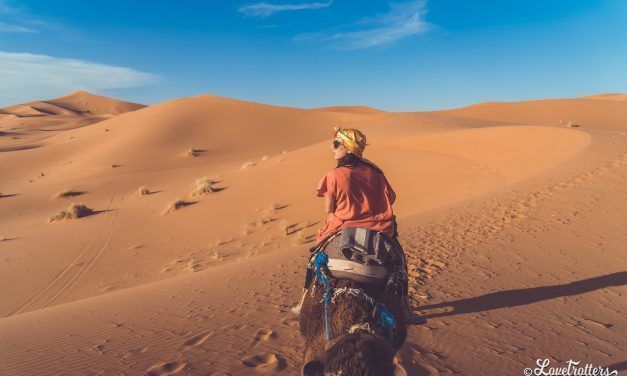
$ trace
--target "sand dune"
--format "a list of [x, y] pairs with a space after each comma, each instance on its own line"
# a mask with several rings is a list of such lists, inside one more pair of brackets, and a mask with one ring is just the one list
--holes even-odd
[[610, 93], [606, 94], [592, 95], [583, 98], [595, 99], [604, 100], [623, 101], [627, 101], [627, 95], [618, 93]]
[[60, 132], [80, 128], [109, 119], [124, 113], [141, 109], [144, 105], [126, 102], [81, 91], [76, 91], [60, 98], [44, 101], [37, 101], [10, 106], [0, 109], [0, 148], [0, 152], [24, 150], [24, 145], [30, 145], [29, 149], [41, 146], [44, 141], [55, 136]]
[[[608, 100], [598, 100], [604, 96], [598, 96], [593, 99], [589, 97], [566, 99], [557, 99], [514, 102], [491, 102], [477, 104], [459, 109], [432, 112], [444, 116], [457, 116], [478, 119], [494, 120], [516, 124], [525, 124], [549, 126], [565, 126], [571, 121], [579, 126], [594, 129], [624, 130], [625, 126], [624, 120], [627, 116], [627, 103], [623, 100], [618, 99]], [[612, 94], [609, 98], [624, 98], [624, 96]]]
[[[357, 106], [300, 109], [265, 105], [209, 95], [176, 99], [145, 108], [79, 91], [54, 100], [7, 107], [0, 116], [0, 206], [0, 285], [10, 287], [0, 290], [0, 329], [7, 340], [0, 345], [0, 358], [13, 374], [42, 373], [63, 369], [69, 374], [106, 373], [194, 374], [268, 372], [294, 373], [299, 367], [302, 348], [295, 318], [288, 313], [300, 289], [303, 259], [323, 216], [322, 204], [313, 193], [318, 179], [333, 166], [330, 137], [333, 126], [358, 127], [369, 136], [365, 156], [381, 166], [398, 193], [395, 210], [411, 264], [413, 299], [425, 305], [521, 285], [507, 275], [490, 279], [515, 264], [527, 271], [519, 277], [535, 278], [535, 284], [558, 284], [626, 267], [617, 243], [627, 224], [620, 215], [625, 200], [612, 198], [625, 186], [627, 159], [627, 109], [614, 93], [607, 100], [586, 98], [481, 104], [455, 110], [421, 113], [395, 113]], [[468, 374], [487, 372], [483, 362], [473, 364], [454, 339], [460, 336], [482, 336], [480, 329], [464, 330], [475, 311], [458, 313], [452, 333], [438, 329], [450, 322], [447, 315], [434, 316], [427, 326], [416, 328], [400, 358], [409, 375], [451, 370]], [[472, 354], [511, 371], [534, 355], [519, 349], [505, 358], [482, 343]], [[595, 242], [596, 230], [589, 220], [605, 214], [608, 263], [598, 260], [600, 249], [584, 254], [578, 247], [579, 242]], [[586, 352], [591, 361], [618, 360], [622, 327], [614, 316], [603, 316], [599, 322], [612, 321], [613, 348], [603, 348], [606, 358]], [[94, 212], [82, 218], [48, 222], [49, 217], [74, 202], [84, 204]], [[507, 319], [529, 322], [528, 312], [545, 316], [546, 312], [529, 303]], [[584, 269], [565, 268], [549, 271], [542, 266], [560, 262], [562, 256]], [[596, 292], [585, 316], [592, 320], [603, 307]], [[534, 349], [551, 349], [558, 343], [548, 339], [536, 341]], [[481, 278], [484, 288], [470, 288], [465, 281]], [[511, 334], [507, 325], [500, 323], [502, 342]], [[167, 210], [176, 199], [186, 204], [177, 210]], [[558, 120], [575, 121], [581, 126], [570, 129]], [[198, 193], [197, 180], [213, 188]], [[563, 317], [579, 306], [564, 305]], [[528, 247], [540, 245], [548, 252], [529, 251]], [[516, 347], [532, 346], [517, 339]], [[579, 233], [567, 235], [569, 225]], [[532, 331], [516, 326], [526, 336]]]

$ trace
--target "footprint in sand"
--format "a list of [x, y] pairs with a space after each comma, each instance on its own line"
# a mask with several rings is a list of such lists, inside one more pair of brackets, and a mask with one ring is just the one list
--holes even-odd
[[207, 331], [209, 332], [204, 332], [197, 335], [187, 340], [183, 343], [183, 345], [188, 347], [201, 345], [203, 343], [210, 337], [214, 334], [214, 331]]
[[284, 360], [280, 358], [274, 353], [264, 353], [250, 356], [242, 358], [241, 361], [245, 366], [261, 370], [279, 370], [285, 368], [286, 365]]
[[186, 363], [180, 362], [171, 362], [167, 363], [163, 363], [152, 366], [146, 373], [146, 376], [160, 376], [169, 375], [177, 373], [182, 370], [186, 367]]
[[123, 355], [122, 354], [122, 359], [127, 359], [131, 357], [145, 353], [148, 349], [147, 345], [142, 347], [130, 350]]
[[273, 339], [277, 337], [276, 333], [272, 330], [268, 329], [259, 329], [256, 333], [252, 340], [251, 345], [252, 347], [256, 346], [259, 342], [264, 341], [264, 342]]

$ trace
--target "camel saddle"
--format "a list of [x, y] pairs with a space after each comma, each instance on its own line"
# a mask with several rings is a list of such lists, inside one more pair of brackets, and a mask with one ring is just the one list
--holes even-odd
[[393, 269], [405, 270], [405, 259], [403, 250], [398, 242], [381, 232], [365, 228], [354, 228], [346, 227], [331, 235], [321, 246], [320, 251], [324, 251], [328, 256], [328, 268], [334, 277], [350, 279], [363, 283], [372, 284], [385, 283]]

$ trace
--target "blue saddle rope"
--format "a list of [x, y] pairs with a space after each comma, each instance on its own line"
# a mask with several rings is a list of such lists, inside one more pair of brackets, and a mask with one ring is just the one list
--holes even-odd
[[326, 340], [330, 340], [330, 333], [328, 315], [328, 304], [330, 299], [331, 293], [330, 287], [331, 283], [330, 279], [325, 274], [324, 270], [327, 266], [328, 262], [328, 256], [325, 252], [320, 252], [315, 256], [314, 263], [314, 268], [316, 275], [318, 279], [325, 287], [324, 310], [325, 334]]
[[[331, 281], [326, 272], [328, 265], [328, 255], [324, 252], [318, 252], [314, 258], [314, 270], [318, 280], [320, 281], [325, 288], [324, 305], [325, 338], [328, 342], [330, 339], [329, 316], [328, 308], [331, 295]], [[373, 312], [373, 319], [375, 319], [378, 325], [386, 334], [388, 340], [392, 345], [394, 342], [394, 334], [396, 327], [396, 320], [394, 316], [387, 308], [382, 302], [375, 304]]]

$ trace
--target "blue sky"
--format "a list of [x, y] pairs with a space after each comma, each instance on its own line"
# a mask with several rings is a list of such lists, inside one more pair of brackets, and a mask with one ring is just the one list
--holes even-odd
[[78, 88], [147, 104], [174, 98], [207, 93], [271, 104], [301, 107], [359, 104], [390, 110], [421, 110], [451, 108], [483, 101], [503, 101], [576, 96], [610, 92], [627, 92], [627, 1], [619, 0], [506, 0], [356, 1], [341, 0], [295, 1], [118, 1], [94, 2], [76, 1], [22, 1], [0, 0], [0, 106], [29, 100], [51, 98]]

